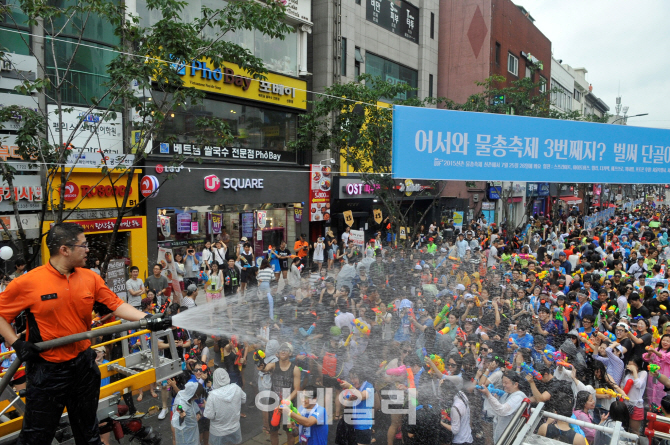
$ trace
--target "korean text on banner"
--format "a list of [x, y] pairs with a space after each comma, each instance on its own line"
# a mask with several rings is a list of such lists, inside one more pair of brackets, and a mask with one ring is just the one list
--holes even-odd
[[670, 130], [494, 114], [419, 108], [395, 105], [393, 113], [393, 173], [395, 177], [440, 180], [493, 180], [543, 182], [660, 183], [670, 183]]
[[309, 200], [310, 208], [310, 222], [319, 221], [329, 221], [331, 216], [330, 213], [330, 197], [332, 181], [331, 172], [331, 167], [318, 164], [311, 164], [310, 192]]
[[351, 229], [349, 238], [353, 243], [356, 246], [364, 247], [365, 243], [365, 239], [364, 232], [363, 230], [352, 230]]
[[107, 286], [120, 298], [126, 301], [126, 267], [124, 259], [111, 259], [108, 264], [107, 273], [105, 279]]

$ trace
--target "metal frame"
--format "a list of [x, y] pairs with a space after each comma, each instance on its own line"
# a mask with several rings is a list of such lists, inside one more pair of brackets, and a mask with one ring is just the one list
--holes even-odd
[[[117, 385], [113, 390], [123, 392], [145, 386], [150, 375], [147, 371], [151, 371], [151, 382], [159, 382], [178, 375], [182, 373], [181, 362], [178, 355], [172, 329], [152, 333], [151, 347], [148, 345], [144, 334], [139, 335], [140, 351], [130, 353], [128, 338], [121, 339], [123, 358], [111, 363], [100, 365], [100, 369], [125, 376], [125, 378], [101, 388], [110, 388]], [[116, 413], [116, 406], [122, 398], [119, 392], [101, 398], [98, 403], [97, 415], [100, 420]], [[0, 445], [14, 443], [17, 439], [21, 429], [22, 417], [11, 421], [13, 425], [0, 424], [0, 431], [7, 428], [16, 429], [10, 433], [0, 436]], [[21, 414], [25, 413], [25, 405], [22, 401], [10, 387], [6, 387], [0, 395], [0, 400], [9, 400], [13, 408]], [[173, 359], [159, 356], [158, 339], [166, 340]], [[69, 416], [65, 412], [61, 417], [61, 421]], [[73, 439], [64, 443], [74, 443]], [[138, 327], [127, 327], [132, 330]]]

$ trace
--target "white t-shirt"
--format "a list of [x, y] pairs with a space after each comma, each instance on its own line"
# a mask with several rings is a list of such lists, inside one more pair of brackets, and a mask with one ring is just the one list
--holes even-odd
[[[144, 287], [142, 280], [138, 279], [132, 279], [132, 278], [126, 281], [126, 288], [135, 292], [142, 290]], [[128, 299], [127, 303], [135, 307], [141, 307], [142, 294], [134, 296], [127, 292], [127, 299]]]
[[350, 234], [349, 232], [343, 232], [341, 236], [341, 240], [342, 240], [345, 246], [347, 245]]
[[491, 246], [489, 253], [488, 261], [487, 266], [490, 267], [495, 266], [498, 264], [498, 260], [496, 258], [498, 255], [498, 250], [495, 246]]

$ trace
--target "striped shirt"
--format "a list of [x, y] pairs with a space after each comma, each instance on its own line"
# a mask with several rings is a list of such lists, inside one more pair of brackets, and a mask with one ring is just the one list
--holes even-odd
[[625, 369], [624, 362], [612, 352], [611, 348], [607, 347], [605, 351], [606, 351], [607, 357], [603, 357], [594, 352], [593, 357], [597, 360], [603, 363], [606, 367], [606, 371], [612, 378], [617, 385], [621, 385], [621, 380], [624, 374]]
[[272, 268], [268, 267], [266, 268], [258, 271], [257, 276], [257, 280], [260, 284], [262, 282], [266, 282], [269, 284], [272, 279], [273, 279], [274, 275]]

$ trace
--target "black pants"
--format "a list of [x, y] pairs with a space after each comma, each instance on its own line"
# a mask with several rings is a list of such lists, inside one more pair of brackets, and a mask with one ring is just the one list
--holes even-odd
[[75, 358], [63, 363], [54, 363], [42, 361], [29, 364], [27, 371], [27, 383], [26, 406], [22, 430], [17, 445], [47, 445], [51, 443], [65, 407], [68, 411], [69, 420], [76, 445], [93, 444], [101, 444], [97, 416], [97, 412], [101, 378], [99, 369], [95, 362], [95, 351], [88, 349]]

